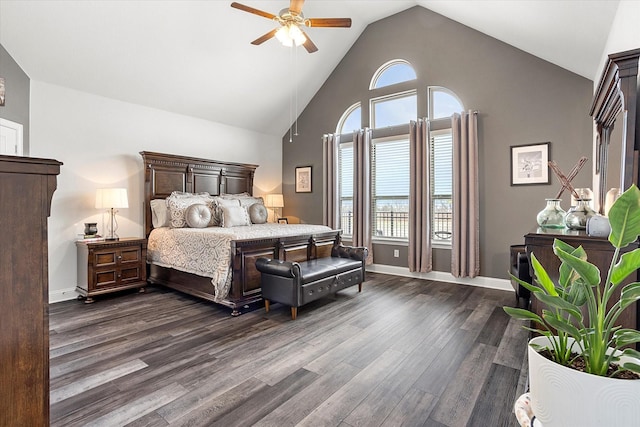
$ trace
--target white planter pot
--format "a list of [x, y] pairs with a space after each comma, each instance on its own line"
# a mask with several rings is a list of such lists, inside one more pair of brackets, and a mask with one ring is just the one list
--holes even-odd
[[[544, 427], [597, 426], [614, 426], [619, 427], [640, 426], [640, 380], [627, 380], [615, 379], [588, 374], [562, 366], [542, 356], [529, 345], [528, 349], [530, 388], [533, 413], [542, 423]], [[545, 347], [550, 346], [547, 337], [534, 337], [529, 343]]]

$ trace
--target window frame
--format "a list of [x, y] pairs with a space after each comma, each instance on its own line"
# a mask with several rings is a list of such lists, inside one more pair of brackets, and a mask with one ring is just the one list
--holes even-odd
[[[416, 100], [416, 116], [418, 113], [417, 105], [418, 101], [417, 89], [408, 90], [397, 92], [391, 94], [374, 97], [369, 99], [369, 116], [370, 114], [369, 122], [371, 129], [383, 129], [389, 127], [401, 125], [402, 124], [389, 125], [382, 127], [375, 127], [375, 104], [404, 98], [407, 98], [411, 96], [415, 96]], [[411, 120], [417, 120], [417, 117], [410, 119]]]
[[[336, 134], [343, 134], [343, 128], [347, 120], [354, 111], [361, 107], [361, 102], [356, 102], [345, 110], [345, 111], [340, 118], [336, 127]], [[361, 111], [360, 125], [362, 128], [362, 109]], [[354, 130], [347, 130], [348, 133]]]
[[[369, 85], [369, 90], [376, 90], [385, 88], [396, 85], [402, 83], [418, 80], [417, 79], [417, 74], [412, 64], [408, 61], [403, 59], [398, 58], [389, 61], [380, 66], [373, 75]], [[412, 79], [400, 81], [386, 86], [376, 87], [377, 82], [382, 75], [392, 67], [400, 64], [409, 66], [413, 71], [413, 72], [416, 77]]]

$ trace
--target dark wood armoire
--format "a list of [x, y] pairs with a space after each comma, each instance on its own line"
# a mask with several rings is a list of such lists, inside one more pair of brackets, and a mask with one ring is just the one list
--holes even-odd
[[55, 160], [8, 156], [0, 156], [0, 372], [0, 426], [49, 426], [49, 341], [48, 318], [48, 221], [52, 196], [56, 188], [56, 180], [62, 163]]

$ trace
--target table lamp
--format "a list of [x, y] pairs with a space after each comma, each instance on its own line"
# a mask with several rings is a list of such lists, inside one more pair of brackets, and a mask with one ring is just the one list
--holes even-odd
[[[265, 200], [265, 206], [268, 208], [272, 208], [274, 212], [274, 223], [281, 215], [281, 208], [284, 207], [283, 194], [267, 194]], [[278, 214], [276, 217], [276, 209], [278, 209]]]
[[96, 200], [95, 207], [98, 209], [108, 209], [110, 214], [110, 221], [106, 228], [108, 228], [105, 240], [110, 241], [120, 240], [116, 233], [118, 226], [116, 218], [117, 209], [124, 208], [128, 208], [128, 203], [127, 190], [124, 188], [104, 188], [102, 189], [97, 189], [96, 194]]

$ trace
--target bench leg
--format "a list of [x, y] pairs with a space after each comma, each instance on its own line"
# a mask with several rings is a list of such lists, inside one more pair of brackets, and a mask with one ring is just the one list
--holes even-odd
[[296, 320], [297, 316], [297, 307], [291, 307], [291, 314], [292, 320]]
[[269, 312], [270, 307], [270, 303], [269, 300], [264, 299], [266, 300], [264, 300], [265, 304], [265, 308], [266, 312]]
[[359, 283], [358, 286], [358, 292], [362, 292], [362, 283]]

